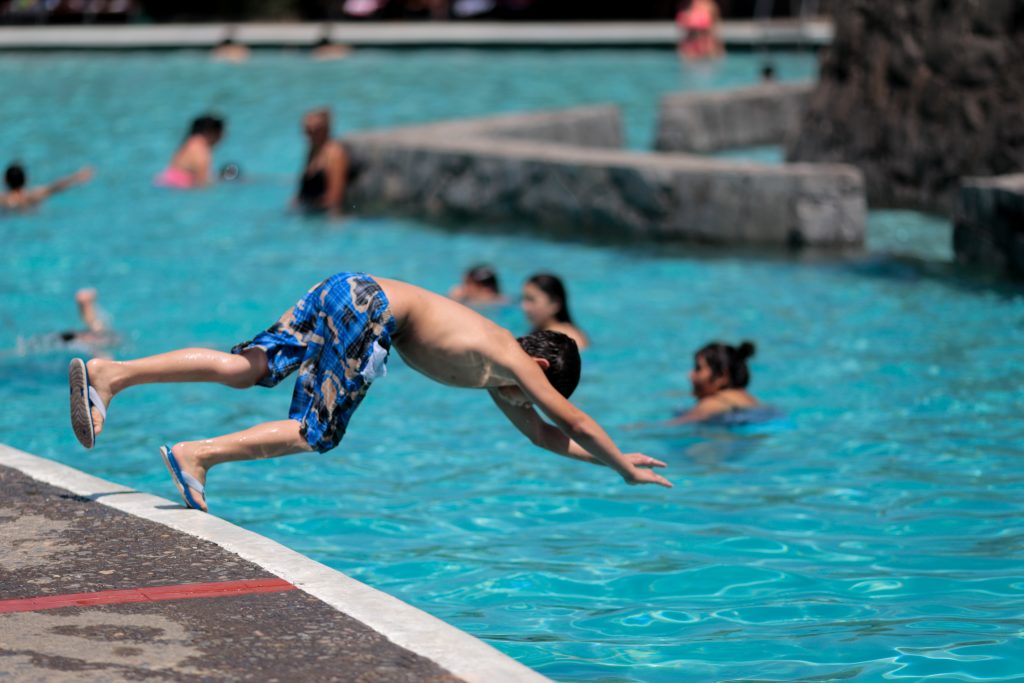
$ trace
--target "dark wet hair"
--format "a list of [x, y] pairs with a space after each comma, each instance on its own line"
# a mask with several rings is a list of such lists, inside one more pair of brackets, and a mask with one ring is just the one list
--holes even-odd
[[537, 287], [550, 298], [560, 304], [560, 308], [555, 314], [555, 319], [560, 322], [574, 324], [569, 309], [566, 290], [561, 279], [553, 274], [543, 273], [533, 275], [526, 281]]
[[5, 182], [11, 190], [17, 190], [23, 187], [26, 182], [26, 175], [23, 166], [19, 163], [12, 163], [7, 168], [5, 172]]
[[471, 268], [465, 273], [465, 278], [478, 285], [488, 288], [496, 294], [500, 294], [500, 289], [497, 275], [493, 268], [488, 265], [482, 264]]
[[525, 352], [532, 357], [546, 359], [550, 366], [543, 371], [554, 388], [566, 398], [570, 397], [579, 383], [581, 368], [581, 360], [576, 341], [564, 334], [552, 331], [538, 331], [516, 339]]
[[222, 134], [224, 127], [224, 119], [213, 115], [207, 114], [195, 118], [192, 122], [188, 136], [195, 135]]
[[767, 81], [774, 80], [775, 76], [775, 67], [771, 64], [764, 64], [761, 69], [761, 74], [762, 80]]
[[750, 373], [746, 360], [755, 355], [756, 347], [752, 342], [744, 341], [737, 347], [720, 342], [713, 342], [706, 345], [696, 352], [695, 357], [703, 358], [712, 372], [712, 377], [720, 377], [725, 376], [729, 380], [727, 388], [745, 388], [750, 382]]

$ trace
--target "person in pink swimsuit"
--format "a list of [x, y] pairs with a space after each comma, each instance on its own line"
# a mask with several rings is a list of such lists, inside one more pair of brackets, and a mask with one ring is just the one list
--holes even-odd
[[185, 141], [176, 152], [167, 168], [158, 175], [154, 181], [157, 186], [179, 189], [189, 189], [207, 185], [211, 182], [212, 150], [223, 137], [224, 123], [221, 118], [210, 115], [203, 115], [194, 120]]
[[680, 56], [687, 59], [708, 59], [724, 55], [724, 48], [717, 34], [717, 29], [720, 16], [718, 6], [714, 0], [692, 0], [688, 8], [679, 10], [676, 21], [683, 33], [678, 49]]

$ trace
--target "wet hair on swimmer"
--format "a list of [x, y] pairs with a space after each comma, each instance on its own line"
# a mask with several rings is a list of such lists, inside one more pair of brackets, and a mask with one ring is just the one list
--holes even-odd
[[192, 123], [188, 135], [222, 134], [224, 127], [224, 122], [222, 118], [210, 114], [206, 114], [195, 118]]
[[755, 355], [756, 347], [752, 342], [744, 341], [736, 347], [720, 342], [712, 342], [701, 348], [695, 355], [704, 359], [715, 378], [725, 376], [728, 380], [727, 388], [744, 388], [749, 384], [750, 376], [747, 360]]
[[554, 275], [546, 273], [540, 273], [529, 278], [527, 282], [534, 285], [543, 292], [552, 300], [559, 304], [559, 309], [555, 314], [555, 319], [559, 322], [573, 324], [572, 318], [569, 309], [566, 290], [562, 280], [558, 277]]
[[23, 166], [19, 163], [12, 163], [5, 169], [5, 182], [9, 189], [13, 190], [17, 190], [23, 187], [26, 182], [26, 175]]
[[465, 276], [469, 281], [486, 288], [490, 290], [496, 294], [500, 294], [500, 289], [497, 274], [489, 265], [482, 264], [473, 267], [467, 271]]
[[550, 366], [543, 371], [554, 388], [566, 398], [570, 397], [579, 383], [581, 368], [581, 360], [576, 341], [564, 334], [552, 331], [538, 331], [516, 339], [525, 352], [532, 357], [546, 359]]

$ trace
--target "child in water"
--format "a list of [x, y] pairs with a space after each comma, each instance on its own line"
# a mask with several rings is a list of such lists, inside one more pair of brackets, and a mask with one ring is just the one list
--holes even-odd
[[480, 264], [467, 270], [461, 283], [451, 288], [449, 292], [449, 297], [465, 305], [479, 305], [502, 304], [508, 303], [507, 299], [501, 292], [497, 274], [494, 269], [485, 264]]
[[689, 375], [697, 405], [673, 419], [671, 425], [709, 420], [757, 407], [761, 405], [746, 389], [750, 380], [750, 373], [746, 361], [755, 354], [755, 345], [747, 340], [736, 347], [720, 342], [708, 343], [694, 354], [694, 365]]

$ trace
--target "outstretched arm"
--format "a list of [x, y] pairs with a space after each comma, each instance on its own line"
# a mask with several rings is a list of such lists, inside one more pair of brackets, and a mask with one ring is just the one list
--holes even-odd
[[525, 356], [523, 361], [516, 360], [510, 369], [515, 376], [520, 387], [539, 409], [553, 421], [568, 443], [562, 447], [551, 437], [540, 432], [543, 443], [555, 444], [558, 449], [549, 449], [558, 452], [565, 450], [565, 455], [576, 458], [579, 453], [573, 449], [574, 445], [597, 461], [615, 470], [630, 484], [653, 483], [668, 487], [673, 486], [670, 482], [649, 469], [640, 468], [633, 462], [639, 454], [624, 455], [603, 429], [585, 413], [574, 406], [553, 387], [533, 360]]
[[75, 185], [81, 184], [86, 182], [92, 178], [94, 172], [91, 167], [84, 167], [74, 173], [59, 179], [35, 190], [33, 199], [39, 201]]
[[89, 288], [87, 289], [81, 289], [76, 292], [75, 298], [78, 306], [80, 318], [89, 330], [93, 332], [101, 332], [105, 330], [105, 326], [99, 315], [96, 302], [97, 294], [95, 289]]
[[[543, 420], [533, 409], [513, 405], [502, 399], [495, 391], [491, 390], [490, 394], [495, 403], [511, 423], [535, 445], [562, 456], [597, 465], [606, 465], [600, 459], [596, 458], [567, 436], [562, 431]], [[641, 453], [627, 453], [622, 456], [636, 467], [667, 467], [664, 462]]]

